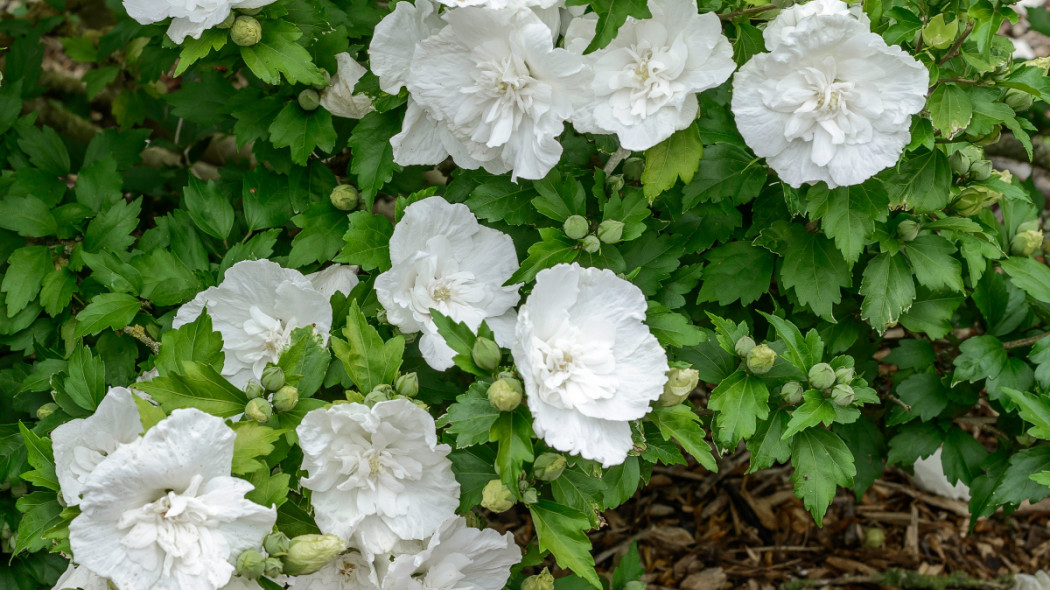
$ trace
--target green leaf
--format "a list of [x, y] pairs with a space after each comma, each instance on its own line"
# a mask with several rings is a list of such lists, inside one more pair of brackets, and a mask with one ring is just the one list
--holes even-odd
[[281, 354], [277, 365], [281, 367], [286, 377], [286, 383], [294, 386], [298, 389], [300, 398], [311, 397], [322, 386], [331, 358], [328, 347], [323, 344], [321, 335], [315, 332], [314, 326], [302, 326], [292, 331], [291, 338], [291, 344]]
[[971, 484], [973, 480], [985, 473], [981, 468], [981, 463], [987, 458], [988, 454], [982, 443], [974, 439], [972, 435], [958, 427], [952, 427], [945, 439], [941, 459], [944, 471], [949, 483], [953, 485], [960, 481], [967, 485]]
[[854, 491], [858, 501], [883, 473], [887, 447], [883, 433], [879, 426], [867, 416], [861, 415], [857, 421], [850, 424], [835, 423], [832, 431], [841, 437], [854, 457], [857, 473], [854, 479]]
[[390, 269], [389, 242], [393, 232], [393, 225], [385, 216], [371, 213], [367, 211], [357, 211], [349, 215], [349, 228], [343, 236], [344, 247], [334, 261], [359, 265], [362, 270], [370, 271], [374, 270], [385, 271]]
[[26, 237], [42, 237], [53, 235], [57, 232], [58, 225], [50, 207], [40, 199], [34, 196], [5, 196], [0, 202], [0, 228], [8, 229]]
[[[180, 258], [167, 249], [158, 248], [147, 254], [137, 254], [132, 260], [132, 264], [139, 272], [143, 279], [143, 284], [140, 296], [156, 305], [165, 306], [179, 304], [193, 297], [201, 288], [200, 280], [186, 265]], [[195, 244], [200, 245], [199, 239], [194, 233]]]
[[745, 241], [736, 241], [711, 249], [705, 256], [707, 263], [704, 268], [704, 280], [696, 302], [700, 303], [714, 301], [724, 306], [739, 300], [741, 305], [748, 306], [768, 292], [774, 266], [774, 258], [766, 249], [755, 246]]
[[167, 376], [172, 373], [181, 373], [186, 362], [195, 362], [209, 365], [219, 371], [224, 364], [223, 342], [221, 334], [213, 330], [213, 323], [206, 308], [195, 320], [176, 329], [167, 331], [162, 334], [160, 351], [156, 358], [155, 366], [161, 376]]
[[686, 316], [672, 311], [660, 304], [650, 301], [646, 314], [646, 322], [654, 336], [656, 336], [660, 344], [666, 347], [672, 346], [681, 348], [694, 346], [700, 343], [705, 337], [703, 331], [692, 323]]
[[337, 136], [330, 113], [325, 108], [319, 108], [311, 112], [306, 112], [295, 102], [290, 102], [280, 112], [269, 127], [270, 138], [275, 148], [291, 147], [292, 160], [299, 165], [306, 165], [308, 158], [317, 147], [328, 154], [334, 149]]
[[751, 455], [750, 465], [747, 473], [753, 473], [771, 466], [776, 463], [783, 463], [789, 460], [791, 455], [791, 441], [784, 439], [783, 434], [787, 427], [789, 416], [787, 412], [782, 409], [777, 409], [769, 418], [760, 423], [755, 435], [747, 443], [747, 447]]
[[768, 400], [769, 392], [765, 384], [759, 379], [739, 369], [720, 383], [712, 392], [708, 408], [717, 412], [713, 432], [714, 438], [724, 447], [732, 447], [741, 439], [749, 439], [756, 431], [758, 420], [765, 420], [769, 414]]
[[50, 127], [24, 126], [18, 125], [18, 145], [28, 157], [31, 164], [37, 168], [55, 176], [62, 176], [70, 172], [70, 159], [68, 151], [59, 134]]
[[20, 475], [27, 481], [38, 487], [49, 489], [58, 492], [60, 488], [56, 472], [51, 440], [37, 436], [33, 431], [26, 427], [23, 423], [19, 422], [18, 426], [27, 454], [28, 462], [35, 470]]
[[975, 382], [984, 379], [997, 377], [1007, 361], [1007, 354], [1000, 340], [990, 335], [981, 335], [966, 340], [959, 345], [960, 354], [953, 361], [956, 368], [952, 380], [953, 385], [963, 381]]
[[255, 488], [245, 494], [245, 498], [258, 504], [267, 507], [275, 506], [279, 507], [287, 501], [291, 474], [285, 473], [271, 474], [269, 469], [265, 468], [250, 473], [249, 480]]
[[585, 473], [577, 467], [565, 470], [560, 477], [551, 482], [551, 491], [556, 502], [577, 510], [586, 515], [596, 514], [602, 510], [603, 492], [606, 486], [603, 481]]
[[54, 269], [50, 252], [46, 246], [26, 246], [14, 251], [8, 259], [8, 267], [4, 273], [3, 280], [0, 289], [6, 296], [5, 301], [8, 317], [12, 317], [25, 308], [28, 303], [34, 299], [40, 291], [43, 281], [49, 272]]
[[537, 537], [538, 546], [541, 551], [550, 551], [560, 567], [570, 569], [576, 574], [590, 582], [595, 588], [602, 589], [601, 581], [594, 569], [594, 559], [590, 552], [592, 546], [585, 532], [591, 528], [590, 520], [585, 514], [551, 501], [542, 499], [529, 507]]
[[682, 404], [669, 407], [657, 407], [648, 415], [648, 419], [655, 424], [664, 440], [674, 439], [706, 469], [712, 472], [717, 472], [718, 468], [717, 462], [712, 453], [712, 448], [706, 440], [706, 434], [701, 425], [699, 417], [689, 406]]
[[448, 424], [447, 432], [456, 437], [456, 448], [463, 448], [483, 443], [488, 442], [490, 430], [501, 413], [489, 401], [487, 395], [488, 381], [476, 381], [469, 387], [467, 392], [457, 397], [455, 402], [448, 407], [447, 414], [441, 421]]
[[659, 195], [673, 187], [680, 177], [685, 185], [691, 182], [698, 168], [704, 153], [704, 149], [697, 125], [690, 125], [686, 128], [678, 131], [668, 138], [645, 151], [645, 167], [641, 177], [645, 197], [652, 203]]
[[536, 192], [534, 183], [514, 183], [508, 177], [496, 176], [485, 180], [472, 189], [465, 203], [478, 218], [490, 222], [503, 221], [511, 225], [524, 225], [532, 219], [534, 210], [532, 201]]
[[78, 346], [73, 352], [66, 367], [65, 372], [51, 377], [51, 383], [55, 390], [55, 400], [67, 414], [78, 417], [94, 412], [106, 394], [105, 377], [105, 365], [101, 358], [93, 354], [87, 347]]
[[236, 388], [209, 365], [197, 362], [183, 362], [180, 373], [172, 373], [163, 377], [157, 377], [150, 381], [137, 384], [136, 388], [148, 393], [168, 412], [181, 408], [196, 408], [219, 417], [229, 417], [243, 412], [248, 400], [244, 392]]
[[1018, 407], [1021, 418], [1033, 426], [1026, 431], [1031, 436], [1045, 440], [1050, 440], [1050, 398], [1042, 395], [1035, 395], [1018, 391], [1011, 388], [1005, 387], [1000, 390]]
[[532, 199], [532, 204], [540, 214], [560, 223], [572, 215], [586, 216], [586, 195], [582, 183], [570, 177], [563, 177], [558, 170], [554, 169], [543, 179], [532, 182], [538, 196]]
[[349, 144], [352, 156], [350, 170], [357, 177], [357, 185], [364, 201], [364, 211], [370, 211], [378, 191], [393, 178], [394, 173], [399, 172], [402, 168], [394, 163], [390, 139], [401, 130], [403, 116], [398, 110], [384, 113], [374, 112], [368, 114], [357, 123], [350, 135]]
[[899, 464], [910, 465], [920, 458], [930, 457], [941, 445], [944, 438], [943, 432], [933, 423], [913, 422], [903, 425], [901, 429], [889, 442], [889, 452], [887, 458], [889, 464]]
[[348, 376], [364, 395], [380, 384], [392, 384], [402, 363], [405, 342], [403, 336], [396, 336], [384, 343], [377, 330], [367, 323], [356, 299], [351, 304], [343, 334], [346, 340], [332, 338], [332, 344], [335, 355], [343, 364]]
[[433, 321], [443, 339], [456, 353], [453, 358], [455, 365], [463, 370], [481, 377], [489, 376], [490, 372], [483, 370], [475, 364], [472, 354], [473, 347], [477, 337], [471, 329], [463, 322], [457, 322], [435, 309], [431, 309], [430, 314]]
[[874, 234], [876, 221], [885, 221], [888, 215], [889, 199], [880, 183], [872, 181], [865, 184], [848, 187], [841, 187], [831, 190], [822, 184], [814, 187], [808, 192], [807, 210], [812, 220], [820, 219], [822, 229], [827, 236], [833, 238], [837, 246], [850, 266], [857, 262], [861, 253]]
[[459, 513], [464, 513], [481, 502], [484, 487], [489, 482], [497, 477], [493, 467], [495, 460], [495, 452], [489, 446], [474, 446], [467, 449], [454, 449], [448, 456], [452, 464], [453, 471], [461, 487]]
[[884, 359], [884, 363], [897, 365], [900, 370], [915, 369], [924, 369], [933, 365], [936, 361], [936, 355], [932, 345], [929, 341], [916, 339], [906, 339], [898, 341], [898, 346]]
[[22, 516], [18, 524], [14, 549], [14, 554], [18, 554], [24, 551], [34, 552], [42, 549], [51, 543], [44, 536], [47, 531], [62, 522], [62, 507], [54, 492], [37, 491], [18, 498], [16, 505]]
[[1011, 257], [1000, 262], [1003, 269], [1015, 285], [1019, 287], [1035, 300], [1045, 303], [1050, 303], [1050, 268], [1034, 259], [1026, 257]]
[[520, 406], [511, 412], [501, 412], [499, 417], [493, 422], [489, 435], [489, 440], [497, 443], [497, 453], [494, 465], [496, 470], [505, 484], [512, 489], [517, 489], [517, 482], [523, 470], [522, 466], [524, 462], [531, 462], [534, 458], [532, 442], [533, 431], [531, 415], [525, 406]]
[[806, 374], [812, 366], [820, 361], [823, 354], [823, 344], [816, 333], [811, 330], [805, 339], [798, 328], [792, 323], [780, 317], [760, 312], [774, 328], [780, 338], [786, 346], [785, 356], [794, 366]]
[[900, 316], [899, 321], [908, 330], [919, 333], [925, 333], [932, 339], [942, 338], [951, 331], [954, 312], [964, 300], [964, 296], [933, 295], [923, 290], [908, 310]]
[[888, 190], [891, 206], [913, 210], [918, 213], [929, 213], [939, 211], [946, 207], [951, 196], [949, 188], [952, 180], [952, 175], [947, 156], [939, 150], [932, 150], [908, 159], [896, 169], [892, 169], [886, 173], [886, 186]]
[[795, 409], [787, 426], [781, 437], [786, 440], [801, 431], [806, 430], [822, 422], [826, 425], [830, 425], [836, 415], [834, 406], [822, 393], [816, 390], [810, 390], [805, 393], [804, 403]]
[[570, 0], [569, 5], [589, 5], [598, 16], [594, 38], [585, 50], [586, 54], [605, 47], [615, 37], [618, 30], [625, 23], [628, 15], [640, 20], [652, 17], [645, 0]]
[[542, 228], [540, 231], [542, 240], [534, 243], [529, 247], [528, 255], [522, 262], [520, 268], [503, 284], [508, 285], [532, 282], [539, 271], [552, 267], [560, 263], [569, 263], [575, 260], [580, 252], [575, 241], [568, 238], [560, 231], [553, 228]]
[[280, 84], [281, 74], [291, 84], [304, 84], [310, 86], [324, 86], [326, 82], [321, 72], [313, 62], [309, 52], [295, 41], [301, 37], [302, 33], [294, 24], [284, 21], [268, 20], [265, 24], [260, 42], [250, 47], [241, 47], [240, 52], [246, 66], [265, 83], [276, 86]]
[[83, 167], [78, 174], [75, 186], [75, 193], [77, 201], [97, 212], [104, 206], [108, 207], [121, 199], [123, 181], [118, 171], [118, 164], [112, 156], [108, 156]]
[[90, 222], [84, 235], [84, 248], [90, 252], [98, 252], [105, 248], [118, 252], [126, 250], [136, 240], [132, 234], [138, 225], [142, 202], [141, 197], [129, 203], [120, 198]]
[[261, 424], [252, 420], [244, 420], [231, 425], [236, 434], [234, 445], [232, 468], [232, 474], [244, 474], [253, 472], [266, 467], [265, 459], [274, 449], [273, 443], [282, 436], [282, 432]]
[[767, 169], [750, 153], [740, 146], [727, 143], [717, 143], [705, 147], [704, 156], [692, 181], [683, 187], [683, 208], [690, 209], [700, 202], [717, 202], [727, 199], [737, 206], [746, 203], [757, 197], [765, 183], [767, 176]]
[[905, 244], [904, 251], [915, 273], [916, 278], [920, 284], [932, 290], [948, 289], [958, 292], [963, 290], [962, 270], [960, 261], [954, 256], [956, 249], [952, 242], [938, 235], [925, 233]]
[[629, 456], [625, 461], [606, 470], [603, 476], [605, 487], [603, 494], [602, 509], [609, 509], [617, 507], [630, 499], [636, 492], [641, 482], [641, 476], [638, 457]]
[[1018, 505], [1026, 500], [1032, 503], [1036, 503], [1050, 495], [1050, 488], [1031, 479], [1030, 475], [1050, 470], [1050, 447], [1042, 446], [1020, 450], [1011, 456], [1007, 468], [992, 493], [991, 503], [996, 506], [1005, 505]]
[[106, 329], [118, 329], [123, 328], [130, 324], [140, 308], [140, 302], [136, 297], [122, 293], [105, 293], [94, 297], [91, 302], [77, 315], [78, 322], [73, 336], [78, 338], [87, 335], [94, 335]]
[[829, 431], [817, 428], [801, 431], [794, 439], [791, 461], [795, 469], [791, 479], [795, 485], [795, 495], [802, 499], [805, 507], [813, 516], [817, 526], [821, 526], [824, 514], [834, 498], [836, 486], [853, 487], [856, 470], [852, 453], [839, 436]]
[[779, 278], [783, 285], [793, 290], [800, 303], [807, 306], [824, 320], [835, 322], [833, 306], [841, 302], [841, 289], [852, 286], [852, 277], [847, 263], [832, 241], [820, 234], [807, 232], [802, 225], [779, 221], [769, 229], [763, 231], [759, 244], [766, 245], [762, 239], [768, 238], [773, 244], [768, 245], [773, 251], [783, 256], [783, 262], [779, 270]]
[[915, 287], [912, 275], [904, 256], [896, 256], [889, 253], [881, 253], [870, 260], [865, 268], [859, 292], [864, 298], [861, 307], [861, 317], [866, 320], [880, 333], [897, 322], [904, 311], [910, 307], [916, 296]]
[[65, 267], [54, 269], [44, 278], [40, 292], [40, 303], [48, 314], [55, 318], [69, 305], [77, 288], [76, 276]]
[[289, 267], [298, 268], [316, 262], [325, 262], [333, 259], [344, 244], [343, 238], [348, 226], [348, 217], [346, 213], [335, 209], [329, 202], [315, 202], [300, 214], [292, 218], [292, 222], [302, 229], [294, 238], [288, 260]]
[[234, 220], [234, 211], [229, 198], [220, 193], [214, 181], [203, 182], [190, 174], [188, 185], [183, 190], [186, 208], [195, 225], [206, 233], [221, 240], [225, 240], [231, 231]]
[[916, 373], [906, 378], [897, 385], [896, 390], [897, 396], [912, 408], [912, 412], [925, 422], [937, 418], [948, 405], [949, 401], [946, 389], [938, 375], [931, 373]]
[[220, 28], [212, 28], [204, 31], [199, 38], [187, 37], [182, 45], [177, 67], [173, 73], [173, 77], [179, 77], [192, 65], [212, 52], [220, 50], [225, 46], [229, 36], [228, 31]]
[[935, 88], [927, 102], [934, 127], [938, 129], [944, 137], [949, 139], [968, 126], [973, 115], [972, 103], [965, 90], [953, 83], [942, 83]]

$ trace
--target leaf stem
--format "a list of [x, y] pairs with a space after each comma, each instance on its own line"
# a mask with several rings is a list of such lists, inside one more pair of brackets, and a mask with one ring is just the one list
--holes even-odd
[[1044, 332], [1044, 333], [1016, 340], [1005, 342], [1002, 344], [1003, 348], [1008, 350], [1011, 349], [1029, 346], [1049, 336], [1050, 336], [1050, 332]]
[[619, 164], [631, 154], [631, 151], [625, 149], [620, 147], [609, 159], [603, 168], [603, 171], [607, 177], [613, 173]]
[[937, 63], [938, 66], [942, 65], [951, 59], [958, 55], [962, 45], [974, 28], [974, 22], [968, 22], [963, 32], [957, 40], [953, 44], [948, 51]]
[[758, 14], [764, 12], [778, 8], [775, 4], [771, 4], [749, 8], [718, 15], [721, 20], [730, 20], [738, 16]]

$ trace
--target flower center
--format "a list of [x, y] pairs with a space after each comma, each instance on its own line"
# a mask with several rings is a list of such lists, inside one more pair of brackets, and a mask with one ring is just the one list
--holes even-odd
[[[244, 343], [240, 346], [236, 343], [228, 343], [227, 348], [231, 350], [242, 360], [250, 364], [261, 362], [277, 362], [282, 351], [290, 344], [293, 327], [284, 320], [272, 316], [253, 305], [249, 311], [250, 317], [243, 325], [244, 332], [252, 337], [256, 344]], [[257, 345], [261, 342], [262, 346]]]
[[564, 409], [575, 408], [582, 404], [612, 397], [617, 390], [617, 383], [613, 375], [616, 363], [612, 350], [613, 342], [607, 340], [590, 337], [577, 327], [566, 323], [556, 333], [556, 337], [548, 341], [536, 338], [533, 342], [533, 361], [537, 376], [540, 398], [551, 405]]
[[626, 99], [626, 109], [633, 118], [645, 119], [651, 113], [660, 109], [676, 96], [682, 89], [682, 85], [676, 82], [684, 64], [681, 56], [677, 55], [673, 49], [668, 47], [653, 47], [644, 42], [622, 49], [609, 56], [610, 64], [623, 63], [629, 64], [610, 80], [610, 88], [614, 93], [621, 92], [621, 97]]
[[164, 572], [169, 576], [176, 559], [196, 561], [205, 553], [204, 545], [209, 535], [201, 531], [214, 516], [213, 511], [197, 497], [204, 478], [199, 474], [194, 476], [185, 490], [180, 493], [170, 490], [163, 496], [138, 508], [125, 511], [118, 520], [118, 528], [126, 531], [120, 542], [130, 549], [140, 549], [156, 544], [164, 553]]

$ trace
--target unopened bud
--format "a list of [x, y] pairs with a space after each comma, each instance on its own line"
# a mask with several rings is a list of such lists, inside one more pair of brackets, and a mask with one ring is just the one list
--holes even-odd
[[278, 413], [282, 413], [290, 411], [298, 404], [299, 398], [299, 394], [296, 387], [286, 385], [274, 393], [272, 400], [273, 407]]
[[1029, 256], [1041, 248], [1044, 236], [1041, 230], [1028, 230], [1017, 233], [1013, 238], [1011, 242], [1011, 254], [1018, 256]]
[[257, 398], [249, 400], [245, 408], [244, 414], [248, 418], [254, 420], [260, 423], [264, 423], [270, 420], [273, 414], [273, 410], [270, 403], [265, 398]]
[[522, 494], [522, 502], [527, 505], [537, 504], [538, 500], [538, 491], [534, 488], [527, 488]]
[[254, 399], [262, 397], [265, 392], [260, 384], [253, 381], [249, 382], [245, 389], [245, 393], [248, 399]]
[[283, 564], [280, 558], [276, 557], [268, 557], [264, 563], [264, 574], [269, 578], [275, 578], [283, 574]]
[[544, 453], [535, 459], [533, 466], [533, 471], [537, 478], [543, 481], [554, 481], [563, 473], [567, 465], [567, 461], [564, 456], [554, 453]]
[[281, 367], [274, 365], [270, 365], [265, 368], [261, 379], [261, 386], [267, 391], [273, 392], [278, 390], [285, 385], [285, 375]]
[[665, 407], [677, 405], [686, 400], [699, 383], [699, 374], [696, 369], [688, 368], [671, 367], [667, 374], [668, 379], [664, 386], [663, 392], [658, 400], [656, 405]]
[[968, 150], [963, 149], [955, 152], [949, 157], [949, 164], [953, 172], [960, 176], [967, 175], [974, 160], [972, 152]]
[[952, 209], [961, 216], [974, 216], [976, 215], [1002, 198], [1001, 194], [986, 187], [982, 186], [971, 186], [961, 192], [952, 204]]
[[306, 534], [291, 538], [287, 554], [282, 558], [283, 566], [283, 572], [288, 575], [306, 575], [317, 571], [346, 549], [346, 545], [338, 536], [331, 534]]
[[572, 215], [564, 221], [563, 229], [567, 237], [571, 239], [578, 240], [587, 236], [589, 229], [587, 219], [580, 215]]
[[746, 357], [751, 350], [755, 348], [756, 344], [752, 338], [748, 336], [742, 336], [735, 344], [735, 351], [738, 356], [742, 357]]
[[991, 145], [999, 142], [1001, 138], [1001, 125], [996, 125], [991, 132], [973, 139], [974, 144], [982, 147]]
[[597, 236], [602, 243], [613, 244], [617, 243], [622, 239], [623, 231], [625, 225], [623, 222], [615, 220], [605, 220], [598, 225]]
[[882, 529], [875, 527], [871, 527], [864, 530], [863, 546], [867, 548], [879, 548], [885, 543], [885, 533]]
[[764, 344], [753, 347], [747, 354], [746, 363], [748, 368], [751, 373], [758, 375], [762, 375], [769, 372], [773, 367], [777, 357], [776, 353], [772, 348]]
[[783, 399], [788, 403], [793, 404], [797, 404], [802, 401], [804, 392], [803, 386], [798, 381], [791, 381], [783, 385], [780, 392]]
[[261, 40], [262, 34], [262, 27], [258, 20], [250, 16], [242, 16], [237, 17], [231, 26], [230, 31], [230, 38], [236, 45], [244, 47], [256, 45]]
[[609, 176], [606, 180], [606, 188], [611, 193], [618, 193], [625, 185], [625, 177], [621, 174], [615, 174]]
[[342, 211], [351, 211], [356, 209], [360, 201], [360, 193], [358, 189], [352, 185], [342, 184], [337, 186], [330, 192], [330, 202], [336, 208]]
[[59, 410], [59, 407], [56, 403], [50, 402], [44, 404], [38, 408], [36, 412], [36, 416], [38, 420], [43, 420], [49, 417]]
[[263, 575], [265, 558], [256, 549], [248, 549], [240, 554], [237, 558], [235, 567], [237, 575], [250, 579], [256, 579]]
[[851, 386], [846, 384], [838, 384], [833, 387], [831, 395], [831, 399], [834, 404], [843, 407], [849, 406], [855, 400], [855, 393]]
[[485, 337], [477, 337], [471, 351], [472, 358], [476, 365], [481, 368], [488, 371], [494, 371], [498, 366], [502, 356], [501, 350], [497, 343], [490, 339]]
[[594, 235], [588, 235], [581, 240], [582, 248], [585, 252], [593, 254], [599, 251], [601, 246], [601, 243], [598, 237]]
[[855, 377], [855, 369], [851, 367], [843, 367], [836, 370], [835, 374], [836, 376], [836, 383], [849, 385]]
[[398, 377], [395, 382], [395, 389], [397, 394], [403, 397], [410, 398], [415, 396], [419, 390], [419, 382], [417, 374], [415, 372], [411, 372]]
[[290, 544], [290, 538], [282, 532], [279, 531], [268, 535], [264, 539], [264, 549], [269, 556], [282, 556], [287, 554]]
[[396, 393], [393, 387], [387, 384], [381, 384], [374, 387], [369, 393], [364, 396], [364, 403], [369, 406], [373, 406], [377, 403], [393, 399]]
[[836, 379], [836, 374], [834, 368], [830, 365], [826, 363], [818, 363], [811, 368], [808, 373], [808, 379], [810, 384], [814, 389], [823, 390], [833, 386]]
[[512, 411], [520, 405], [522, 399], [522, 395], [520, 383], [516, 385], [509, 379], [499, 379], [488, 387], [487, 392], [487, 396], [490, 402], [496, 409], [506, 412]]
[[521, 584], [521, 590], [552, 590], [554, 587], [554, 578], [547, 567], [544, 568], [540, 574], [527, 577]]
[[1012, 88], [1007, 90], [1004, 101], [1010, 108], [1016, 112], [1022, 112], [1028, 110], [1032, 105], [1034, 100], [1032, 95], [1022, 90]]
[[624, 160], [622, 167], [622, 173], [625, 180], [636, 182], [640, 180], [645, 167], [643, 158], [639, 157], [631, 157]]
[[498, 513], [503, 512], [513, 507], [516, 502], [512, 491], [499, 479], [493, 479], [484, 486], [483, 491], [483, 497], [481, 502], [481, 506], [491, 511]]
[[983, 181], [990, 178], [994, 168], [992, 162], [989, 160], [982, 159], [974, 162], [969, 169], [969, 176], [974, 180], [979, 181]]
[[316, 90], [309, 88], [300, 92], [297, 99], [298, 103], [303, 110], [308, 111], [314, 111], [320, 106], [320, 96]]
[[897, 227], [897, 234], [900, 239], [906, 242], [914, 240], [917, 236], [921, 228], [920, 224], [913, 220], [903, 220]]

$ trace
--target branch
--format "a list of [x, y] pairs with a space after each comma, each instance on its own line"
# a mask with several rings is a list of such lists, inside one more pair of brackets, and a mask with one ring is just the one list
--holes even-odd
[[623, 160], [627, 158], [632, 152], [621, 147], [620, 147], [609, 159], [603, 168], [603, 171], [607, 177], [611, 175]]
[[769, 5], [765, 5], [731, 12], [718, 15], [721, 20], [730, 20], [738, 16], [758, 14], [764, 12], [778, 8], [776, 5], [770, 4]]
[[938, 66], [942, 65], [956, 56], [959, 52], [962, 45], [974, 28], [974, 22], [968, 22], [962, 34], [955, 42], [944, 56], [937, 63]]
[[1003, 343], [1003, 348], [1008, 350], [1011, 349], [1029, 346], [1049, 336], [1050, 336], [1050, 332], [1045, 332], [1041, 334], [1020, 339], [1006, 342]]

